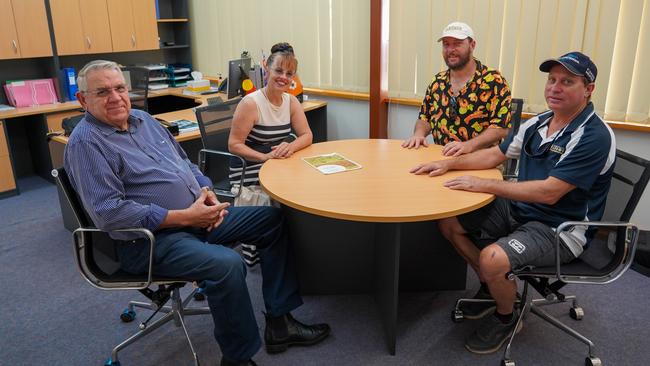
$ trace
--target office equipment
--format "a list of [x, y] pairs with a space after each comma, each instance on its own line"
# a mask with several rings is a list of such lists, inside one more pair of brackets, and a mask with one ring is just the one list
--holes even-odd
[[[567, 284], [608, 284], [620, 277], [630, 266], [633, 259], [639, 233], [637, 227], [629, 221], [650, 179], [650, 161], [617, 149], [617, 160], [602, 222], [565, 222], [556, 229], [556, 248], [560, 249], [560, 232], [568, 231], [577, 226], [583, 226], [598, 230], [579, 258], [567, 264], [559, 264], [559, 258], [555, 266], [515, 269], [510, 273], [511, 279], [518, 278], [524, 280], [524, 286], [518, 306], [521, 308], [517, 328], [529, 312], [534, 314], [587, 345], [589, 349], [584, 365], [601, 365], [601, 360], [594, 354], [594, 343], [578, 332], [541, 309], [541, 306], [571, 301], [570, 316], [575, 320], [581, 320], [585, 315], [583, 308], [578, 306], [576, 296], [567, 296], [558, 291]], [[452, 313], [452, 320], [457, 323], [463, 320], [463, 314], [459, 307], [461, 303], [478, 301], [474, 299], [459, 299]], [[514, 331], [504, 352], [502, 364], [506, 366], [515, 366], [510, 354], [511, 345], [516, 333]], [[545, 298], [535, 299], [528, 295], [529, 284]], [[627, 199], [621, 199], [622, 194]], [[479, 300], [483, 302], [490, 300]]]
[[[199, 361], [186, 329], [184, 316], [210, 314], [209, 307], [195, 307], [191, 308], [187, 306], [196, 289], [183, 301], [180, 296], [180, 289], [189, 281], [178, 278], [168, 278], [157, 276], [152, 272], [155, 238], [149, 230], [138, 228], [120, 230], [118, 231], [139, 234], [140, 239], [134, 240], [132, 245], [149, 245], [149, 264], [147, 274], [135, 275], [121, 271], [119, 258], [116, 254], [119, 241], [113, 240], [105, 233], [95, 227], [76, 193], [73, 189], [64, 168], [52, 170], [52, 175], [56, 181], [61, 203], [66, 205], [72, 212], [78, 228], [73, 232], [74, 252], [75, 261], [82, 276], [94, 287], [105, 290], [138, 290], [152, 302], [130, 301], [128, 307], [120, 317], [125, 322], [132, 322], [136, 315], [133, 307], [155, 309], [153, 315], [139, 325], [141, 330], [115, 347], [106, 365], [119, 365], [118, 353], [124, 348], [150, 333], [164, 324], [173, 320], [175, 325], [183, 328], [185, 338], [189, 345], [195, 365], [199, 366]], [[149, 324], [149, 320], [158, 312], [166, 314]], [[150, 290], [148, 286], [158, 286], [157, 290]], [[165, 304], [171, 300], [171, 306]]]
[[251, 68], [251, 58], [239, 58], [241, 59], [229, 60], [229, 72], [227, 80], [227, 96], [229, 100], [237, 96], [243, 96], [244, 92], [242, 86], [242, 82], [248, 78], [248, 74]]
[[142, 109], [140, 110], [148, 111], [148, 106], [149, 76], [149, 69], [145, 67], [130, 66], [128, 67], [122, 68], [129, 87], [129, 96], [132, 108]]
[[222, 103], [218, 103], [197, 108], [195, 111], [200, 130], [203, 147], [199, 152], [199, 168], [213, 181], [215, 194], [221, 199], [227, 200], [231, 202], [240, 194], [240, 189], [232, 194], [232, 187], [229, 177], [231, 159], [238, 159], [242, 165], [242, 176], [239, 186], [243, 186], [246, 167], [246, 161], [242, 158], [228, 152], [228, 140], [234, 112], [241, 98], [235, 98]]

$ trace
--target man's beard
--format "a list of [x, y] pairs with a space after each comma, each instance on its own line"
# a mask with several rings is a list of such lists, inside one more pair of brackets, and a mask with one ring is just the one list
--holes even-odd
[[446, 57], [444, 60], [449, 69], [454, 70], [454, 71], [459, 70], [463, 68], [467, 65], [470, 60], [471, 56], [470, 57], [470, 52], [465, 53], [467, 54], [462, 54], [458, 55], [458, 62], [451, 66]]

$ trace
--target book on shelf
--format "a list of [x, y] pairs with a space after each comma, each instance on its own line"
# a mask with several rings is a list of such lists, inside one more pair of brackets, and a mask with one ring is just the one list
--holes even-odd
[[164, 89], [169, 87], [169, 84], [165, 83], [150, 83], [148, 86], [149, 90], [157, 90]]
[[338, 153], [331, 153], [327, 154], [323, 154], [315, 156], [301, 158], [308, 164], [324, 174], [330, 174], [359, 169], [363, 166], [346, 158], [342, 155]]

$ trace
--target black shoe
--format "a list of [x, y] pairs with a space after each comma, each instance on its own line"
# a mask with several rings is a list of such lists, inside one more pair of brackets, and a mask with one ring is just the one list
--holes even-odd
[[[480, 354], [486, 354], [493, 353], [499, 350], [512, 334], [515, 329], [519, 315], [518, 309], [515, 309], [511, 319], [507, 324], [502, 323], [496, 316], [493, 315], [483, 319], [477, 328], [466, 340], [465, 346], [470, 352]], [[520, 331], [523, 325], [523, 321], [516, 331]]]
[[250, 360], [237, 363], [238, 362], [233, 362], [229, 361], [222, 357], [220, 364], [220, 366], [257, 366], [257, 365], [251, 358]]
[[484, 301], [465, 301], [461, 302], [458, 306], [459, 310], [461, 310], [463, 314], [463, 318], [472, 320], [482, 318], [487, 315], [493, 313], [496, 308], [496, 304], [493, 299], [489, 292], [485, 290], [481, 287], [474, 296], [471, 300], [486, 300]]
[[306, 325], [294, 319], [289, 313], [279, 317], [272, 317], [265, 313], [266, 322], [265, 337], [266, 349], [269, 354], [284, 352], [290, 346], [298, 345], [303, 346], [313, 345], [320, 342], [328, 336], [330, 332], [330, 328], [328, 324], [324, 324]]

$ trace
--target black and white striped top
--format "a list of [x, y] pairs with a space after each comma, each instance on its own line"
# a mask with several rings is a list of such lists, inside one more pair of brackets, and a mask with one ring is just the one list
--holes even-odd
[[[285, 92], [282, 96], [282, 104], [279, 106], [272, 105], [260, 89], [244, 97], [244, 99], [251, 97], [257, 106], [258, 114], [258, 119], [246, 139], [245, 144], [256, 151], [263, 153], [267, 153], [271, 151], [271, 147], [278, 144], [290, 136], [291, 131], [290, 112], [290, 95]], [[259, 185], [259, 171], [263, 163], [259, 162], [253, 162], [246, 160], [246, 173], [244, 179], [244, 186], [255, 185]], [[231, 184], [239, 183], [242, 171], [241, 162], [237, 159], [231, 159], [230, 176]]]

